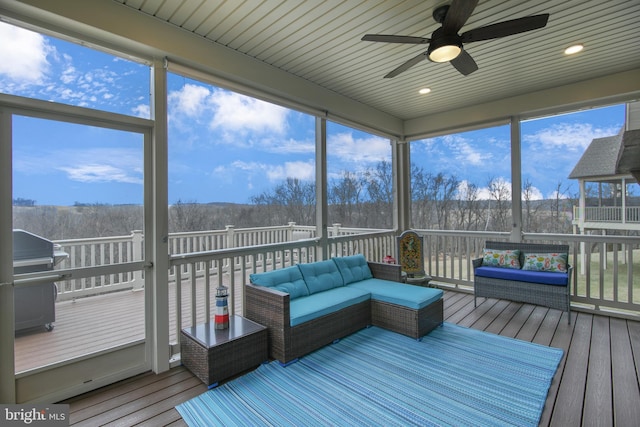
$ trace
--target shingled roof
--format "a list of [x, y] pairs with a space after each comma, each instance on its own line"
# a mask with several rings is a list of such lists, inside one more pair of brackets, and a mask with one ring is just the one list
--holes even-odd
[[621, 130], [618, 135], [593, 139], [589, 146], [584, 153], [568, 177], [571, 179], [580, 179], [595, 178], [604, 179], [619, 176], [616, 172], [616, 166], [622, 145], [623, 135], [623, 130]]

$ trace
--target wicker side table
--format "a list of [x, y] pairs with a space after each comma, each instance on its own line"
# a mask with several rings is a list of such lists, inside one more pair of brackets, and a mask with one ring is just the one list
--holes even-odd
[[267, 328], [243, 317], [234, 315], [230, 317], [229, 328], [220, 330], [215, 329], [214, 323], [210, 322], [182, 329], [181, 334], [181, 356], [182, 364], [192, 372], [210, 388], [216, 387], [219, 382], [252, 368], [268, 360]]

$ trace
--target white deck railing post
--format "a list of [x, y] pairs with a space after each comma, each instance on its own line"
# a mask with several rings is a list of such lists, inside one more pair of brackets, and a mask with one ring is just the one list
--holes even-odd
[[[143, 244], [144, 236], [142, 230], [134, 230], [132, 233], [132, 261], [139, 261], [143, 260]], [[135, 271], [133, 274], [132, 285], [134, 290], [140, 290], [144, 289], [144, 282], [143, 275], [142, 271]]]

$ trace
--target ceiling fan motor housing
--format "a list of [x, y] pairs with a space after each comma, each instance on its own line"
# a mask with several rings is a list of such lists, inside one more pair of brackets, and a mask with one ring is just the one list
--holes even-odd
[[455, 46], [458, 46], [458, 54], [462, 49], [462, 42], [461, 37], [457, 34], [443, 34], [442, 28], [439, 28], [432, 33], [431, 41], [427, 51], [427, 57], [433, 62], [447, 62], [455, 58], [457, 53], [453, 58], [449, 56], [439, 59], [437, 53], [434, 58], [432, 55], [433, 52], [441, 48], [449, 47], [455, 51]]

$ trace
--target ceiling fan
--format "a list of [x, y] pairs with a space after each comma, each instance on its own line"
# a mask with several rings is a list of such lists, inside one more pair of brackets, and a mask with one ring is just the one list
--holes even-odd
[[432, 33], [431, 38], [395, 35], [367, 34], [361, 38], [364, 41], [415, 44], [429, 44], [427, 51], [407, 61], [383, 77], [392, 78], [407, 70], [425, 59], [435, 62], [450, 62], [462, 74], [466, 76], [477, 70], [478, 66], [472, 57], [464, 49], [462, 44], [504, 37], [545, 27], [550, 14], [542, 14], [505, 21], [470, 30], [459, 35], [458, 31], [462, 28], [478, 4], [478, 0], [452, 0], [451, 4], [437, 7], [433, 12], [433, 19], [442, 25]]

